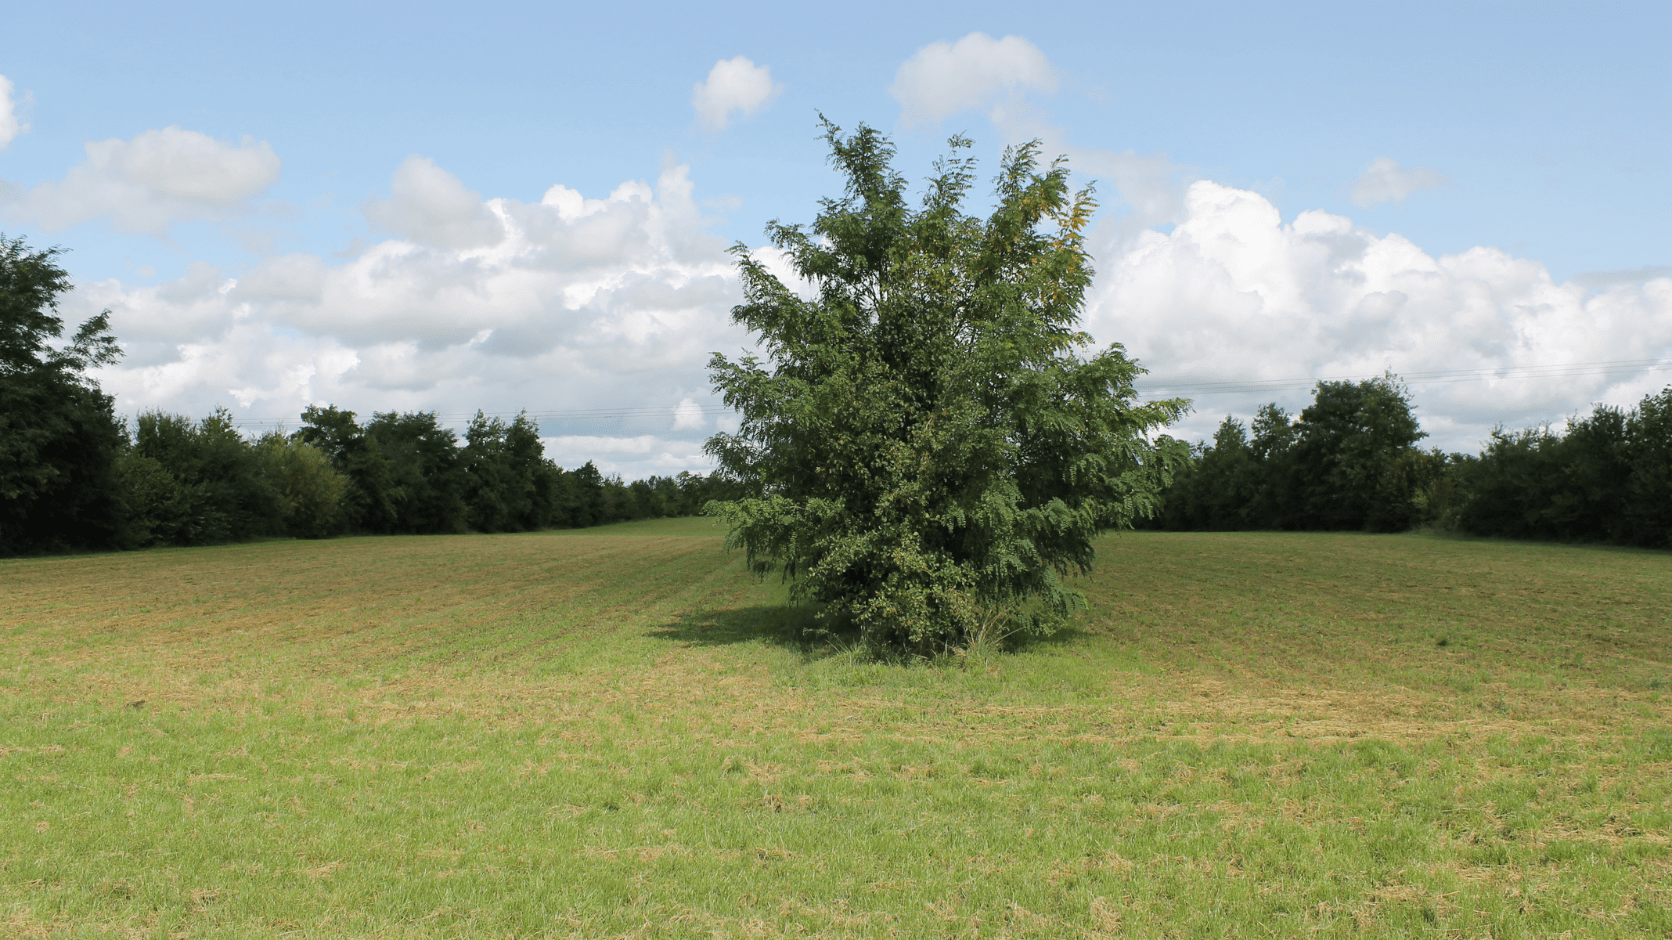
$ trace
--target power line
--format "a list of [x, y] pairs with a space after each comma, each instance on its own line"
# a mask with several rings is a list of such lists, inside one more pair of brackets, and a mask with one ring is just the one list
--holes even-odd
[[[1619, 360], [1466, 370], [1451, 370], [1393, 373], [1408, 385], [1428, 385], [1494, 381], [1520, 381], [1672, 370], [1672, 358], [1649, 359]], [[1184, 377], [1166, 379], [1142, 378], [1136, 384], [1144, 395], [1210, 396], [1308, 389], [1321, 381], [1363, 381], [1382, 377], [1377, 374], [1271, 379], [1209, 380]], [[623, 406], [587, 409], [555, 409], [508, 412], [481, 412], [487, 417], [505, 419], [524, 413], [532, 420], [579, 424], [638, 419], [672, 419], [683, 415], [709, 417], [734, 414], [733, 409], [717, 403], [671, 406]], [[245, 418], [232, 422], [239, 428], [278, 428], [292, 426], [297, 419]], [[471, 420], [478, 412], [436, 412], [437, 419], [446, 423]]]
[[[1672, 368], [1672, 359], [1642, 359], [1560, 364], [1489, 369], [1393, 373], [1397, 378], [1409, 385], [1448, 384], [1497, 380], [1514, 381], [1612, 374], [1624, 374]], [[1262, 380], [1231, 380], [1219, 381], [1180, 379], [1167, 380], [1141, 379], [1138, 384], [1147, 394], [1172, 393], [1225, 394], [1310, 388], [1320, 381], [1366, 381], [1381, 375], [1344, 375], [1338, 376]]]

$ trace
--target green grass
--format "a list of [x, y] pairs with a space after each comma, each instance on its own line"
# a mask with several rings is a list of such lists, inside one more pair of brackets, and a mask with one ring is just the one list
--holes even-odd
[[352, 539], [0, 561], [0, 937], [1343, 936], [1672, 937], [1672, 555], [1400, 536], [1139, 533], [1103, 541], [1096, 577], [1083, 584], [1096, 607], [1071, 630], [1018, 651], [903, 669], [796, 642], [781, 585], [750, 580], [707, 520], [682, 520], [519, 536]]

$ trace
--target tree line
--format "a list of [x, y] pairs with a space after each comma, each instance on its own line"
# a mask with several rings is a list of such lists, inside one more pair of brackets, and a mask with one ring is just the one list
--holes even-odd
[[[377, 413], [362, 424], [354, 413], [331, 406], [308, 408], [296, 433], [245, 437], [224, 410], [199, 420], [160, 412], [141, 414], [130, 428], [88, 371], [121, 355], [103, 312], [64, 339], [57, 299], [71, 286], [52, 249], [38, 250], [0, 236], [0, 553], [201, 544], [273, 536], [320, 538], [345, 533], [506, 532], [696, 514], [708, 503], [757, 497], [784, 482], [752, 465], [754, 451], [711, 441], [735, 472], [654, 477], [630, 483], [603, 475], [592, 463], [567, 471], [544, 458], [535, 424], [522, 414], [509, 421], [477, 413], [461, 438], [431, 413]], [[1128, 491], [1121, 523], [1176, 530], [1252, 529], [1401, 531], [1425, 526], [1483, 536], [1590, 541], [1672, 548], [1672, 386], [1628, 410], [1600, 405], [1562, 430], [1495, 431], [1479, 455], [1424, 450], [1407, 388], [1390, 376], [1364, 382], [1320, 382], [1311, 404], [1295, 416], [1273, 403], [1261, 408], [1249, 424], [1228, 416], [1209, 442], [1189, 446], [1190, 460], [1162, 460], [1174, 472], [1155, 498], [1147, 485]], [[853, 435], [820, 431], [797, 438], [821, 446], [844, 445]], [[1173, 455], [1186, 447], [1162, 436], [1153, 453]], [[818, 467], [786, 451], [796, 467]], [[852, 397], [828, 415], [854, 409]]]
[[301, 429], [288, 435], [272, 431], [252, 441], [239, 432], [224, 409], [199, 421], [159, 412], [143, 413], [117, 461], [116, 476], [125, 512], [117, 542], [129, 546], [202, 544], [265, 536], [321, 538], [339, 534], [434, 534], [576, 528], [647, 518], [696, 515], [708, 500], [729, 495], [733, 487], [718, 476], [690, 473], [625, 482], [618, 476], [602, 474], [592, 462], [568, 471], [544, 457], [537, 426], [523, 413], [509, 421], [478, 412], [461, 438], [429, 412], [376, 413], [362, 425], [351, 410], [312, 406], [303, 413]]
[[1589, 415], [1573, 417], [1562, 432], [1546, 427], [1517, 431], [1495, 430], [1479, 454], [1449, 453], [1417, 446], [1425, 435], [1412, 413], [1410, 391], [1392, 376], [1366, 382], [1318, 382], [1312, 404], [1293, 417], [1275, 403], [1261, 407], [1249, 425], [1227, 416], [1210, 442], [1192, 445], [1193, 461], [1176, 473], [1148, 527], [1175, 530], [1355, 530], [1390, 532], [1426, 527], [1485, 537], [1586, 541], [1659, 548], [1672, 547], [1672, 386], [1628, 409], [1597, 404]]
[[628, 482], [601, 473], [592, 462], [568, 471], [544, 457], [537, 426], [524, 413], [509, 421], [478, 412], [461, 437], [428, 412], [377, 413], [362, 424], [352, 412], [332, 406], [307, 408], [298, 431], [246, 437], [224, 409], [200, 420], [157, 411], [140, 414], [131, 427], [115, 414], [114, 402], [87, 373], [91, 367], [116, 361], [120, 353], [104, 312], [90, 319], [65, 343], [56, 301], [69, 287], [68, 276], [56, 262], [57, 249], [32, 250], [19, 239], [0, 239], [0, 553], [206, 544], [264, 537], [322, 538], [345, 533], [385, 534], [523, 531], [695, 514], [709, 501], [739, 496], [739, 487], [719, 474], [682, 474]]

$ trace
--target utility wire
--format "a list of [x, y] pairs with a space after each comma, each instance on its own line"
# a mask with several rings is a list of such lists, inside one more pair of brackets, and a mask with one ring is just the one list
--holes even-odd
[[[1393, 373], [1397, 378], [1409, 385], [1453, 384], [1462, 382], [1509, 381], [1659, 371], [1672, 368], [1672, 359], [1641, 359], [1488, 369]], [[1178, 379], [1140, 379], [1137, 384], [1147, 393], [1165, 392], [1174, 393], [1224, 394], [1307, 388], [1321, 381], [1362, 381], [1380, 376], [1357, 375], [1263, 380], [1233, 380], [1221, 381]]]
[[[1672, 359], [1658, 358], [1541, 365], [1487, 369], [1393, 373], [1399, 379], [1409, 385], [1428, 385], [1496, 381], [1517, 381], [1672, 370]], [[1307, 389], [1322, 381], [1361, 381], [1375, 379], [1381, 375], [1346, 375], [1340, 376], [1274, 379], [1208, 380], [1182, 377], [1170, 379], [1140, 378], [1136, 384], [1143, 395], [1208, 396]], [[714, 402], [692, 406], [624, 406], [588, 409], [559, 409], [519, 412], [482, 412], [486, 417], [511, 418], [524, 412], [530, 419], [575, 424], [662, 418], [696, 414], [706, 417], [733, 414], [733, 409]], [[299, 424], [299, 419], [243, 418], [232, 422], [238, 428], [281, 428]], [[474, 418], [476, 411], [436, 413], [441, 422], [463, 422]]]

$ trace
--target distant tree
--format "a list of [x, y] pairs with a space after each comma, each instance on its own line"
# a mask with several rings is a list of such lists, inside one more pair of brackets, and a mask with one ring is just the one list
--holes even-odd
[[388, 491], [395, 510], [395, 523], [390, 531], [405, 533], [455, 533], [467, 530], [468, 512], [464, 497], [466, 485], [463, 457], [456, 432], [441, 425], [433, 412], [398, 413], [376, 413], [365, 428], [365, 436], [376, 445], [377, 450], [386, 460], [392, 485]]
[[114, 479], [122, 504], [122, 521], [116, 545], [128, 549], [175, 544], [187, 512], [183, 492], [178, 480], [156, 459], [137, 453], [130, 447], [120, 454], [115, 463]]
[[1301, 412], [1293, 454], [1295, 463], [1291, 471], [1300, 475], [1293, 484], [1303, 496], [1301, 527], [1316, 529], [1360, 529], [1385, 532], [1408, 530], [1420, 517], [1416, 499], [1423, 481], [1418, 478], [1417, 441], [1426, 436], [1412, 412], [1409, 391], [1392, 376], [1357, 382], [1318, 382], [1313, 403]]
[[1608, 542], [1649, 547], [1672, 547], [1672, 387], [1628, 410], [1598, 404], [1588, 416], [1570, 418], [1563, 434], [1546, 427], [1515, 431], [1495, 430], [1480, 456], [1458, 459], [1449, 474], [1459, 492], [1456, 526], [1471, 534], [1503, 537]]
[[[469, 527], [481, 532], [498, 532], [526, 529], [534, 510], [535, 480], [540, 454], [538, 435], [524, 415], [519, 415], [514, 424], [519, 430], [513, 440], [513, 426], [496, 417], [489, 418], [479, 410], [467, 428], [462, 462]], [[532, 449], [517, 446], [524, 438], [532, 441]]]
[[567, 525], [578, 528], [601, 524], [607, 520], [604, 493], [604, 477], [592, 462], [589, 461], [580, 468], [568, 474], [568, 502], [565, 513]]
[[626, 486], [633, 505], [632, 518], [638, 519], [649, 518], [660, 518], [666, 515], [660, 496], [655, 485], [655, 477], [650, 480], [636, 480]]
[[1158, 527], [1177, 529], [1297, 529], [1403, 531], [1422, 521], [1433, 499], [1443, 501], [1449, 513], [1454, 494], [1438, 486], [1448, 461], [1443, 455], [1423, 454], [1414, 445], [1424, 435], [1411, 411], [1408, 391], [1392, 376], [1362, 382], [1320, 382], [1314, 389], [1314, 402], [1295, 419], [1275, 403], [1262, 406], [1253, 420], [1251, 437], [1234, 417], [1225, 418], [1211, 444], [1196, 445], [1194, 466], [1178, 474], [1166, 491]]
[[630, 521], [636, 518], [637, 507], [632, 494], [623, 480], [618, 474], [610, 474], [603, 477], [599, 493], [601, 510], [598, 522], [602, 524], [609, 524]]
[[804, 300], [741, 245], [735, 247], [746, 300], [732, 316], [761, 338], [770, 366], [751, 356], [735, 362], [717, 354], [709, 366], [713, 383], [742, 418], [738, 432], [713, 436], [707, 446], [726, 474], [760, 495], [713, 504], [756, 571], [781, 570], [793, 579], [796, 596], [819, 602], [822, 625], [853, 624], [873, 649], [928, 655], [988, 634], [1049, 632], [1084, 602], [1062, 579], [1093, 564], [1093, 537], [1151, 512], [1168, 467], [1183, 459], [1182, 448], [1156, 449], [1145, 436], [1183, 413], [1184, 401], [1139, 402], [1132, 381], [1142, 370], [1117, 345], [1084, 359], [1078, 353], [1091, 339], [1075, 328], [1092, 271], [1082, 240], [1095, 205], [1088, 190], [1072, 194], [1062, 162], [1039, 169], [1036, 144], [1008, 151], [997, 183], [996, 206], [985, 220], [964, 213], [974, 162], [958, 155], [970, 142], [955, 137], [918, 209], [908, 204], [906, 182], [890, 168], [894, 148], [882, 135], [863, 125], [850, 137], [824, 124], [833, 163], [848, 177], [844, 196], [825, 200], [812, 227], [772, 224], [769, 238], [817, 295]]
[[1212, 443], [1192, 446], [1193, 460], [1175, 472], [1173, 483], [1167, 489], [1163, 509], [1154, 527], [1174, 529], [1228, 530], [1248, 527], [1247, 519], [1259, 481], [1260, 465], [1255, 461], [1244, 424], [1228, 415], [1217, 429]]
[[56, 262], [60, 249], [31, 249], [22, 240], [0, 237], [0, 554], [59, 548], [87, 548], [111, 545], [119, 536], [122, 512], [115, 467], [123, 445], [123, 430], [114, 413], [114, 402], [87, 373], [91, 367], [117, 362], [121, 353], [109, 329], [108, 310], [89, 319], [61, 347], [53, 344], [63, 333], [63, 320], [57, 313], [59, 298], [72, 287], [67, 272]]
[[1625, 513], [1633, 472], [1632, 447], [1628, 437], [1628, 415], [1623, 409], [1598, 404], [1590, 416], [1571, 420], [1565, 434], [1555, 443], [1556, 461], [1560, 466], [1560, 479], [1549, 505], [1544, 510], [1547, 525], [1559, 539], [1620, 541], [1624, 534]]
[[351, 530], [365, 532], [395, 532], [398, 524], [396, 500], [399, 495], [388, 461], [377, 444], [357, 422], [354, 412], [333, 407], [308, 406], [302, 413], [303, 425], [292, 437], [321, 451], [346, 481], [342, 505], [344, 524]]
[[1623, 501], [1617, 538], [1628, 544], [1652, 547], [1672, 547], [1672, 386], [1655, 395], [1645, 397], [1629, 415], [1626, 427], [1627, 452], [1631, 462], [1631, 472]]
[[325, 538], [336, 534], [344, 527], [344, 500], [348, 483], [347, 478], [335, 468], [325, 454], [313, 446], [277, 433], [269, 433], [261, 438], [255, 449], [259, 470], [272, 497], [276, 517], [269, 527], [274, 533], [308, 539]]
[[129, 498], [134, 519], [129, 523], [139, 544], [208, 544], [283, 533], [284, 521], [279, 495], [263, 468], [255, 447], [237, 430], [230, 413], [222, 409], [196, 423], [183, 416], [150, 411], [139, 416], [131, 453], [123, 459], [123, 478], [131, 488]]
[[530, 529], [566, 526], [565, 510], [568, 500], [569, 484], [566, 473], [551, 460], [542, 457], [534, 477], [533, 515]]
[[1240, 517], [1248, 529], [1293, 529], [1302, 525], [1301, 481], [1295, 471], [1296, 446], [1298, 438], [1297, 425], [1290, 414], [1274, 402], [1259, 408], [1251, 424], [1250, 454], [1256, 465], [1255, 482], [1248, 506], [1243, 509]]

